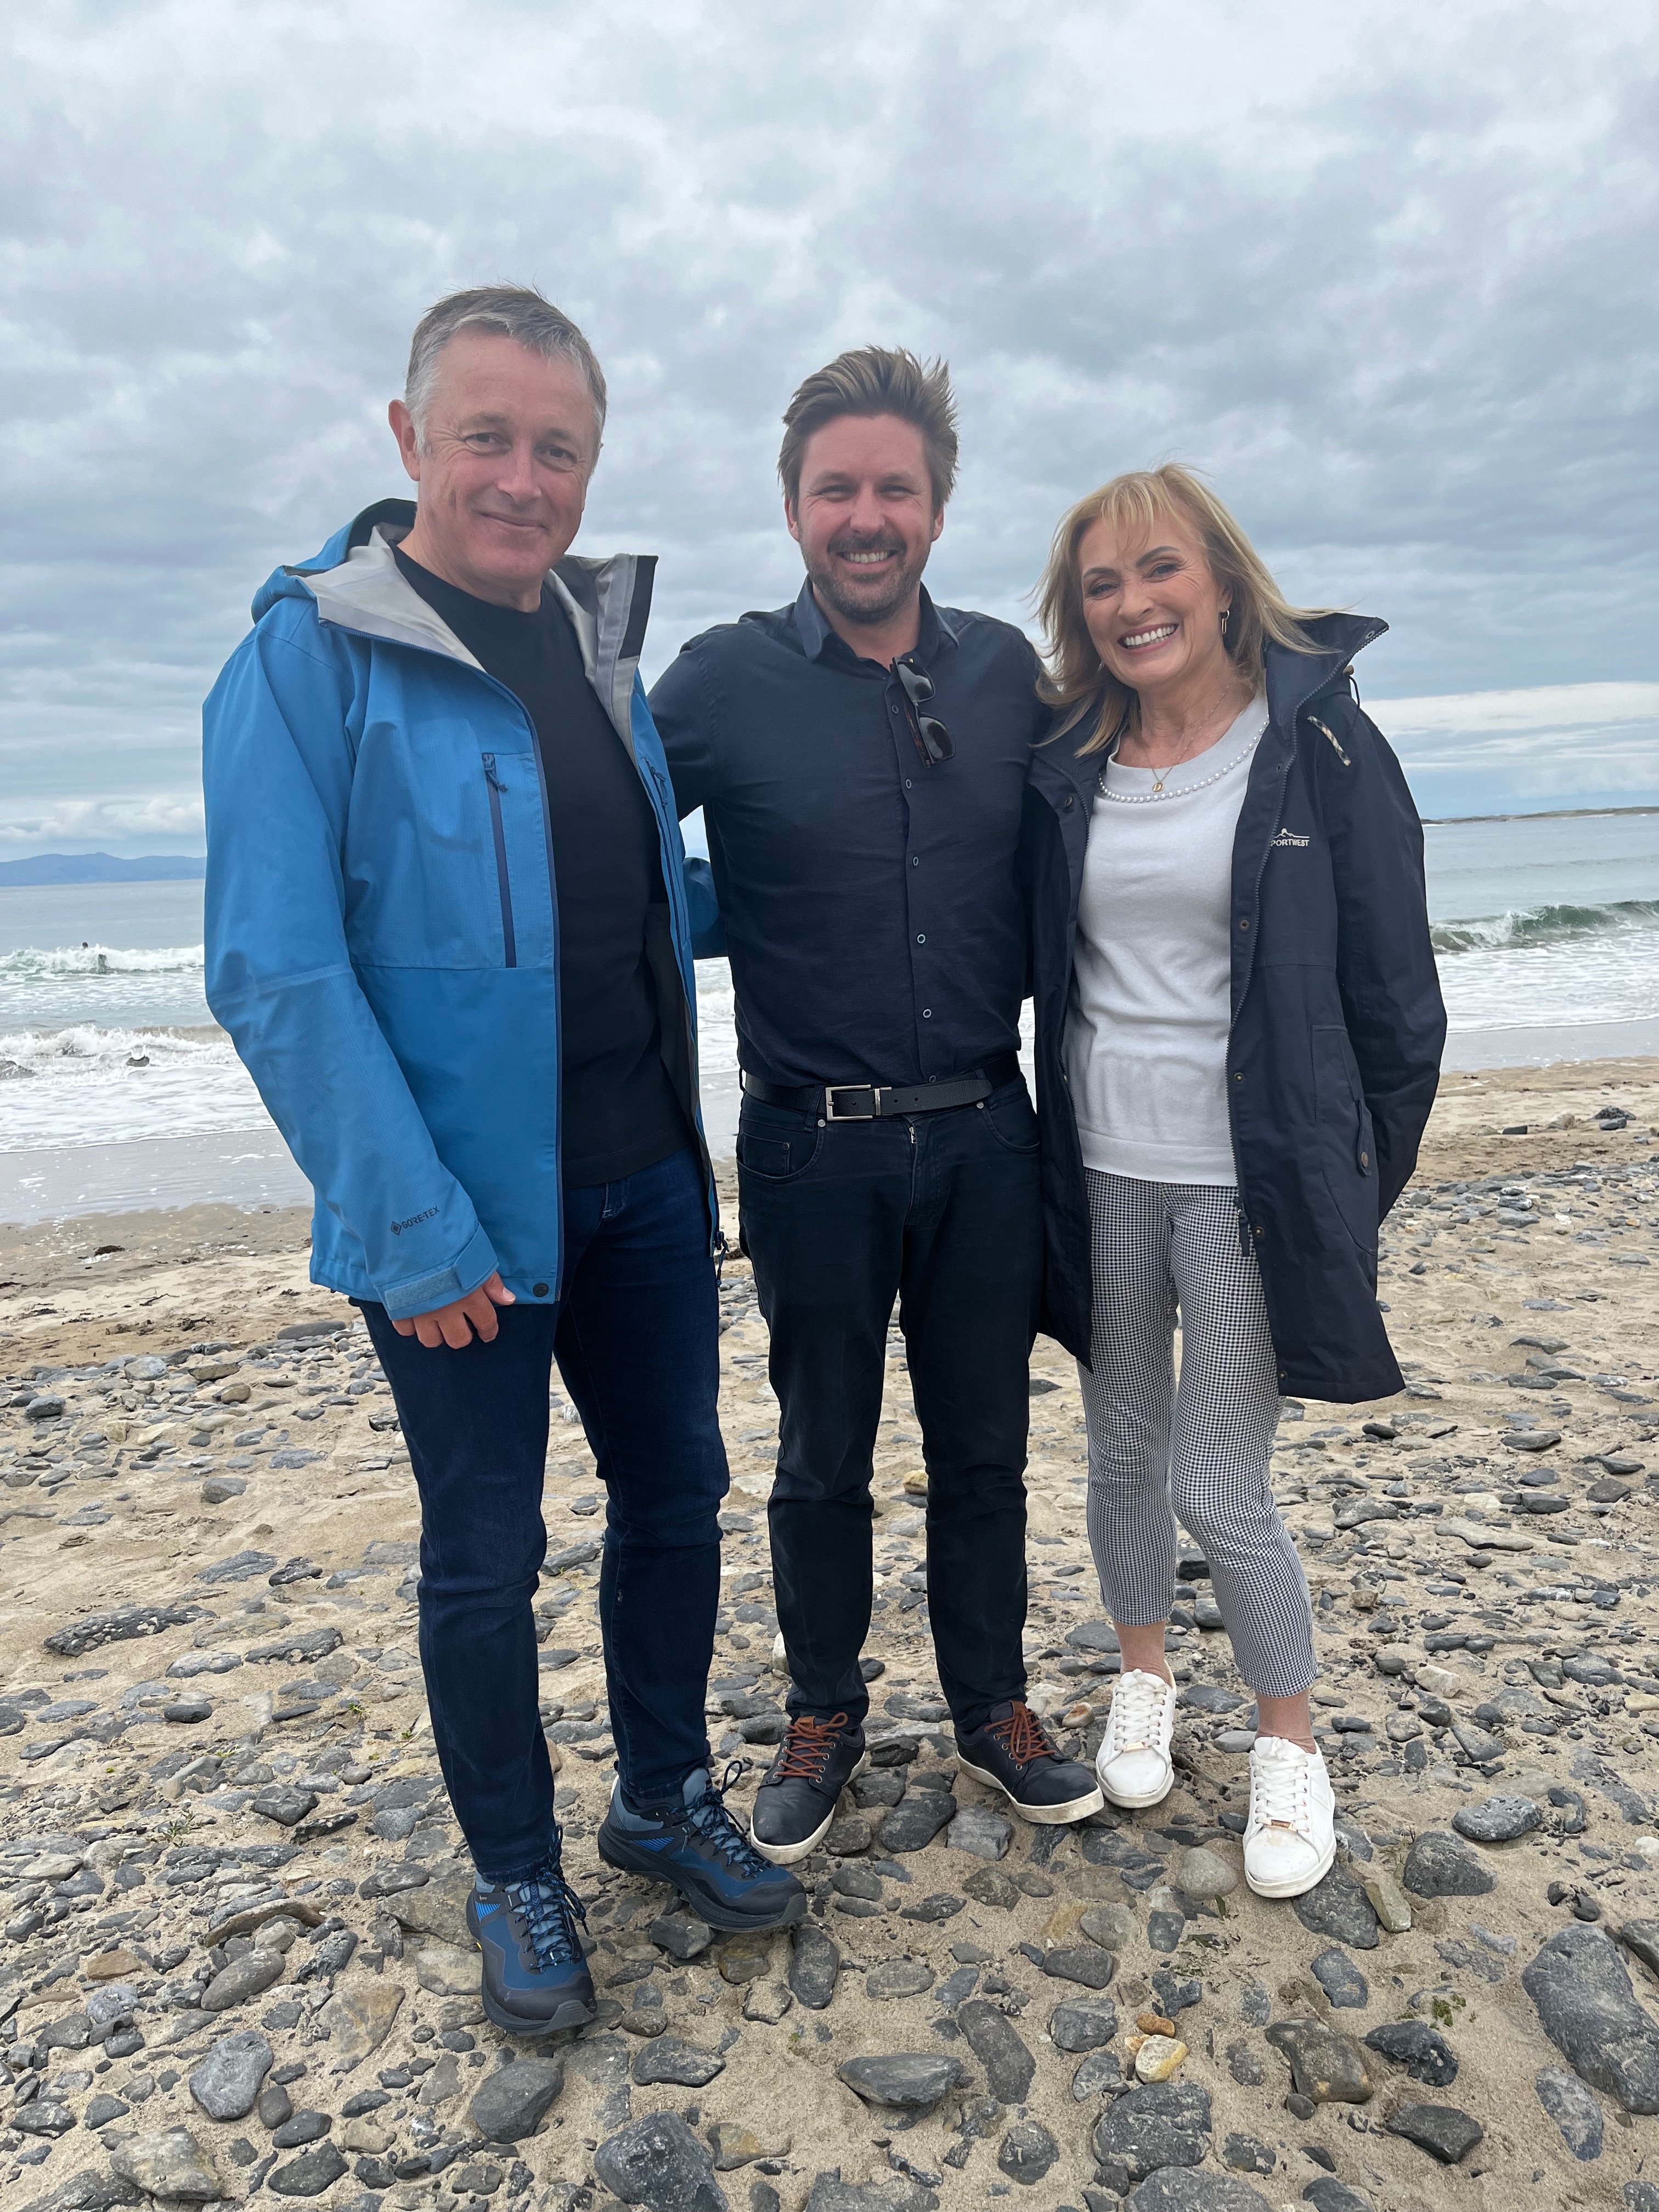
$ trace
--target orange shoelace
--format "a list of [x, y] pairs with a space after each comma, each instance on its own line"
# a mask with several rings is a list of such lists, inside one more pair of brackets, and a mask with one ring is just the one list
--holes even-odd
[[1015, 1701], [1010, 1714], [1004, 1719], [988, 1723], [988, 1732], [1002, 1742], [1012, 1761], [1022, 1769], [1041, 1758], [1059, 1756], [1039, 1720], [1023, 1702]]
[[837, 1737], [848, 1727], [848, 1717], [843, 1711], [822, 1721], [810, 1716], [797, 1717], [790, 1721], [787, 1738], [769, 1780], [776, 1783], [797, 1778], [812, 1783], [819, 1782]]

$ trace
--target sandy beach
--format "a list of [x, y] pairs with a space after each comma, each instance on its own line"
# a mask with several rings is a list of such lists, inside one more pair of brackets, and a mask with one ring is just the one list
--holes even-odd
[[[519, 2056], [482, 2018], [459, 1911], [468, 1868], [438, 1779], [416, 1653], [416, 1499], [390, 1401], [352, 1308], [307, 1284], [305, 1214], [206, 1206], [0, 1230], [0, 2191], [18, 2208], [276, 2195], [444, 2211], [486, 2200], [589, 2212], [628, 2193], [611, 2139], [651, 2112], [684, 2205], [764, 2212], [922, 2212], [986, 2199], [1155, 2212], [1564, 2206], [1659, 2206], [1659, 1617], [1651, 1549], [1659, 1480], [1659, 1060], [1449, 1074], [1413, 1186], [1386, 1228], [1380, 1285], [1408, 1390], [1380, 1406], [1286, 1405], [1274, 1487], [1304, 1547], [1325, 1672], [1316, 1697], [1340, 1806], [1338, 1866], [1295, 1906], [1254, 1899], [1239, 1875], [1251, 1713], [1198, 1560], [1178, 1596], [1177, 1789], [1161, 1808], [1062, 1831], [1024, 1826], [956, 1769], [919, 1587], [925, 1475], [896, 1331], [878, 1467], [875, 1759], [805, 1875], [814, 1910], [795, 1937], [714, 1940], [661, 1889], [599, 1869], [592, 1847], [612, 1759], [594, 1610], [601, 1501], [580, 1430], [556, 1392], [540, 1619], [545, 1724], [557, 1758], [568, 1869], [586, 1900], [603, 2012], [594, 2028]], [[733, 1473], [710, 1733], [745, 1805], [782, 1727], [765, 1526], [776, 1414], [747, 1267], [726, 1271], [722, 1412]], [[1069, 1746], [1093, 1753], [1116, 1662], [1084, 1535], [1083, 1415], [1072, 1364], [1045, 1339], [1033, 1360], [1029, 1659], [1033, 1699]]]

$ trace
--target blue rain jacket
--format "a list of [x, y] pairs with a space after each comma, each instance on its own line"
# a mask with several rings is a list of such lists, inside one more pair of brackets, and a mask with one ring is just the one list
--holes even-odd
[[[228, 662], [204, 708], [207, 996], [315, 1194], [311, 1279], [406, 1318], [465, 1296], [497, 1271], [521, 1302], [556, 1301], [562, 1267], [558, 925], [547, 794], [532, 720], [516, 696], [489, 676], [400, 574], [391, 551], [413, 522], [414, 506], [398, 500], [368, 508], [309, 562], [276, 571], [254, 599], [254, 628]], [[662, 944], [647, 945], [660, 1009], [664, 1057], [703, 1155], [713, 1249], [720, 1233], [698, 1105], [693, 935], [718, 950], [718, 917], [706, 862], [686, 862], [662, 750], [637, 673], [655, 561], [625, 556], [562, 561], [549, 579], [578, 632], [588, 676], [638, 771], [657, 822], [670, 920]]]

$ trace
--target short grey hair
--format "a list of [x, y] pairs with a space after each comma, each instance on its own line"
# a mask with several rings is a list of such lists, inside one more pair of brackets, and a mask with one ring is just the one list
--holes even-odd
[[424, 422], [436, 382], [440, 360], [446, 347], [462, 328], [473, 327], [502, 335], [548, 361], [565, 359], [580, 369], [587, 384], [594, 409], [596, 457], [608, 409], [605, 376], [594, 352], [578, 325], [532, 287], [499, 285], [476, 288], [448, 295], [430, 307], [418, 323], [412, 337], [404, 400], [424, 443]]

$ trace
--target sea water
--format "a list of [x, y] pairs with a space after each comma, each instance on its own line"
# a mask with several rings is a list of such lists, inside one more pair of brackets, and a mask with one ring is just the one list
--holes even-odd
[[[0, 889], [0, 1218], [12, 1221], [215, 1199], [242, 1205], [304, 1204], [310, 1194], [204, 997], [202, 887], [197, 883]], [[1425, 832], [1432, 933], [1450, 1024], [1447, 1065], [1464, 1068], [1659, 1052], [1659, 812], [1429, 824]], [[726, 962], [699, 963], [700, 1049], [704, 1115], [714, 1150], [729, 1158], [738, 1104], [732, 988]]]

